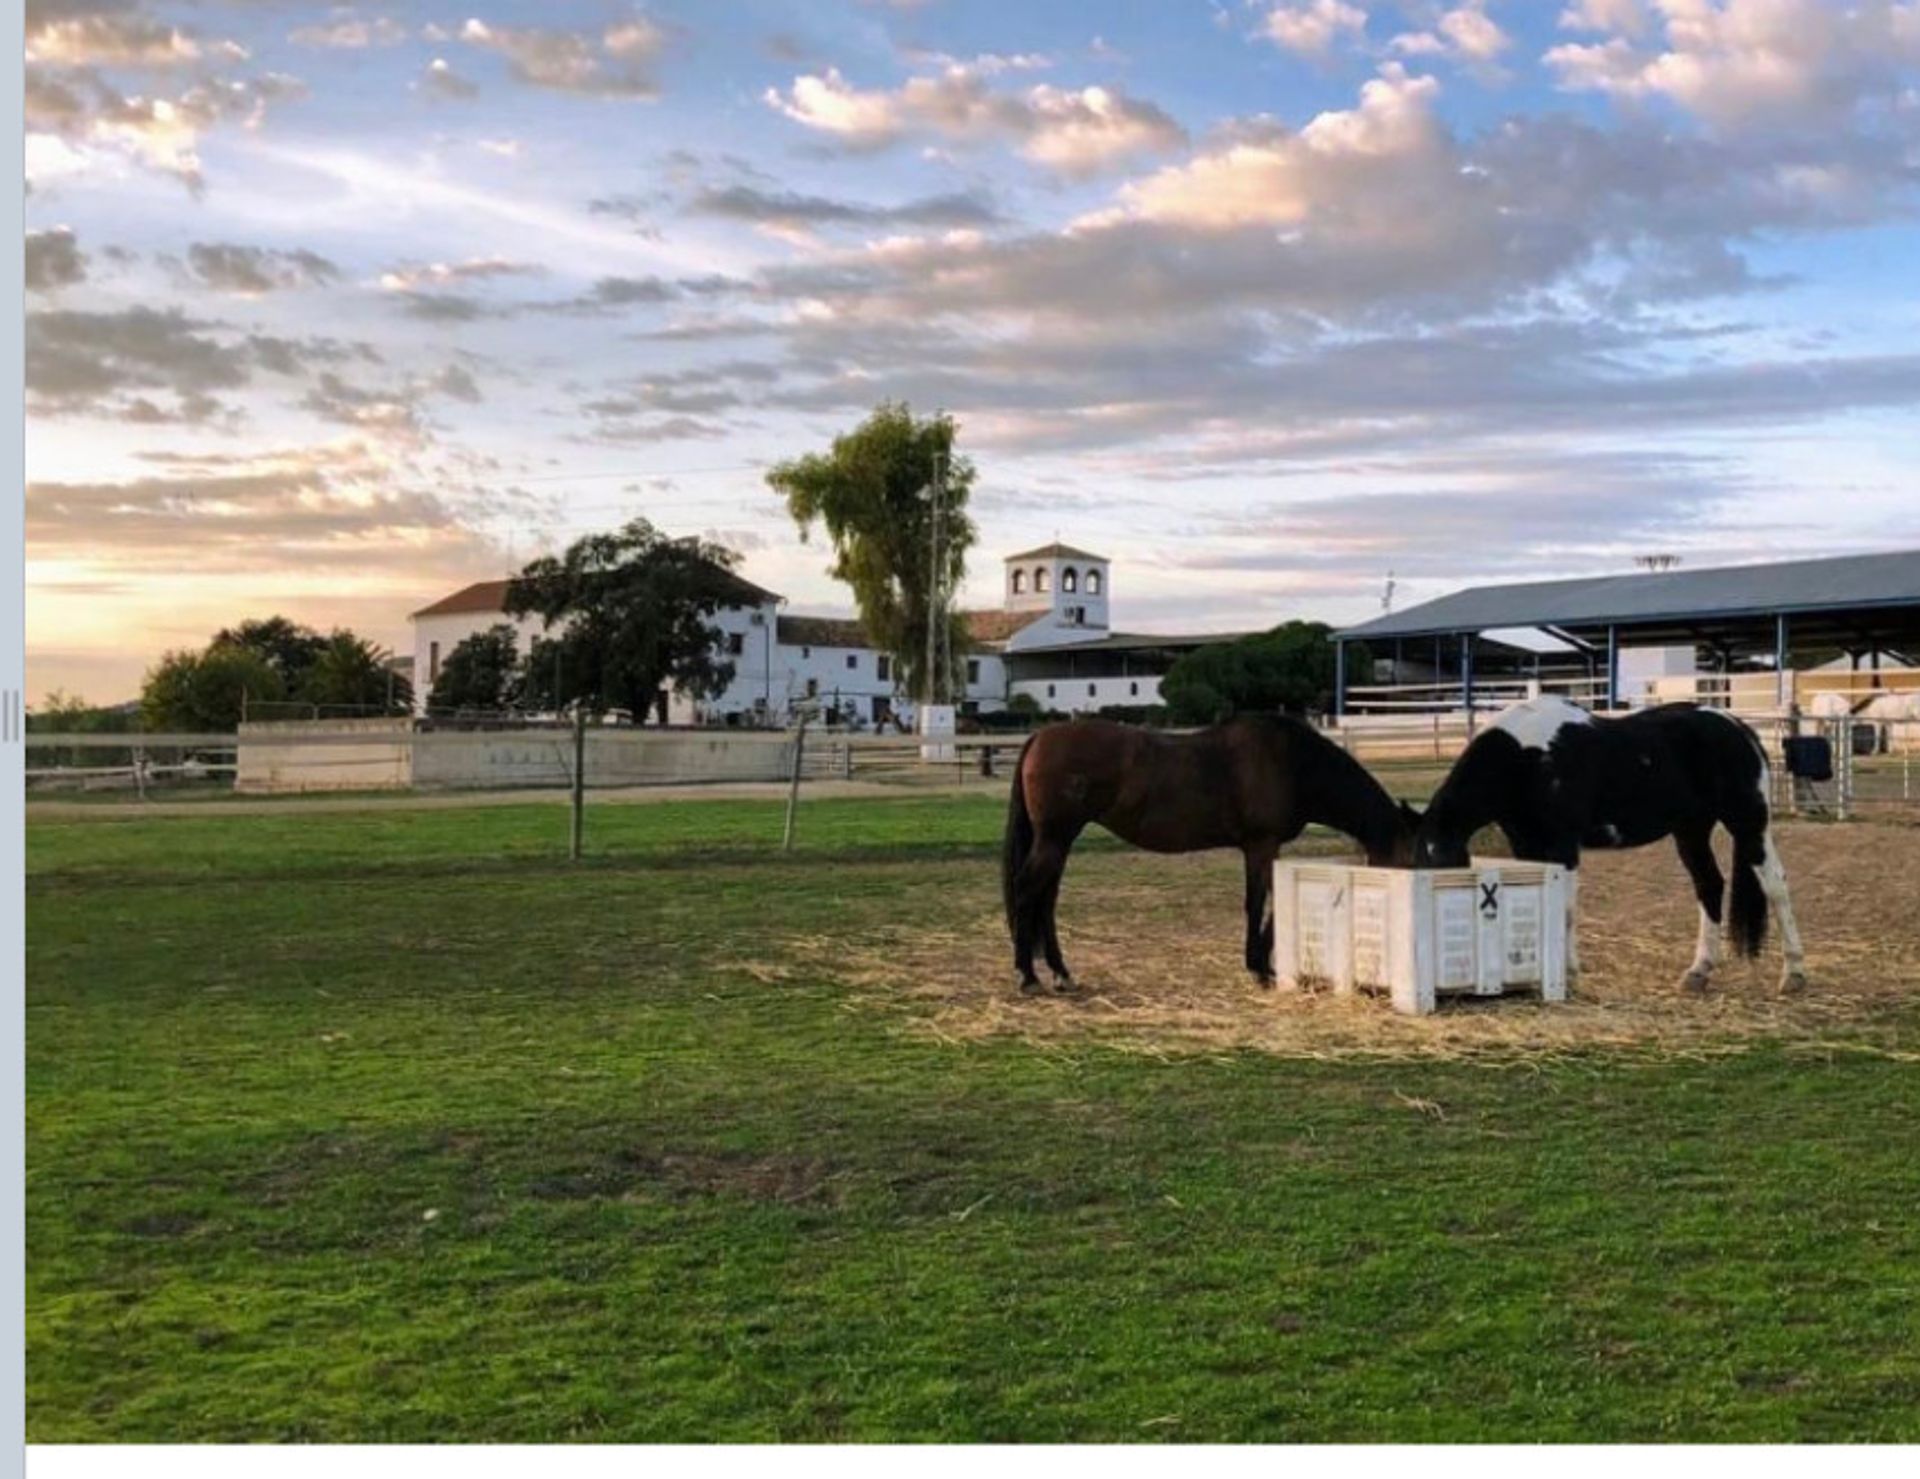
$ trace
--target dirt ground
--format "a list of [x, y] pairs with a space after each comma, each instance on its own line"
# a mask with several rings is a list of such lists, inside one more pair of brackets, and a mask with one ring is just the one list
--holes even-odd
[[787, 941], [791, 954], [821, 953], [820, 963], [922, 1032], [953, 1041], [1010, 1035], [1062, 1049], [1090, 1041], [1149, 1054], [1251, 1048], [1296, 1056], [1539, 1056], [1603, 1048], [1645, 1050], [1662, 1056], [1724, 1052], [1772, 1039], [1817, 1050], [1881, 1052], [1920, 1060], [1920, 830], [1906, 825], [1785, 823], [1775, 828], [1806, 950], [1811, 990], [1783, 997], [1777, 936], [1771, 932], [1759, 965], [1729, 959], [1705, 998], [1685, 991], [1679, 981], [1693, 953], [1697, 916], [1687, 875], [1666, 843], [1629, 853], [1593, 853], [1583, 863], [1581, 943], [1584, 969], [1567, 1004], [1548, 1005], [1522, 997], [1451, 1003], [1431, 1018], [1401, 1018], [1378, 999], [1255, 988], [1241, 967], [1240, 862], [1232, 853], [1170, 858], [1133, 853], [1078, 856], [1069, 869], [1059, 912], [1063, 949], [1078, 981], [1071, 995], [1025, 998], [1016, 991], [996, 891], [969, 891], [945, 929], [902, 926], [859, 940]]

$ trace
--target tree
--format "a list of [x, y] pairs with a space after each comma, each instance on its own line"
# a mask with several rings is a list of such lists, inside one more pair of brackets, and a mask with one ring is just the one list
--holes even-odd
[[168, 652], [145, 677], [141, 698], [142, 721], [147, 729], [192, 732], [227, 732], [236, 728], [247, 705], [282, 699], [286, 692], [280, 674], [259, 652], [249, 647], [216, 642], [202, 652], [178, 651]]
[[[836, 438], [827, 454], [811, 454], [777, 464], [766, 475], [767, 484], [782, 496], [804, 540], [817, 522], [824, 525], [836, 556], [829, 573], [851, 586], [862, 627], [871, 645], [891, 655], [910, 693], [923, 690], [932, 590], [932, 504], [928, 495], [938, 462], [944, 462], [942, 588], [957, 590], [977, 531], [966, 509], [976, 470], [968, 459], [952, 455], [957, 426], [949, 415], [916, 420], [906, 403], [885, 402], [851, 432]], [[965, 627], [950, 613], [948, 650], [958, 655], [967, 650]], [[940, 675], [942, 690], [950, 694], [954, 686], [951, 673]]]
[[429, 696], [429, 708], [440, 711], [467, 710], [493, 711], [509, 708], [519, 699], [523, 683], [515, 629], [511, 624], [499, 623], [458, 643], [443, 661]]
[[238, 648], [254, 652], [279, 676], [285, 695], [298, 695], [305, 683], [309, 670], [327, 648], [330, 639], [279, 614], [265, 619], [248, 619], [214, 634], [211, 645]]
[[575, 541], [561, 557], [544, 557], [527, 565], [510, 583], [504, 607], [511, 615], [539, 614], [554, 635], [536, 642], [527, 667], [529, 701], [556, 708], [583, 702], [595, 713], [621, 707], [643, 724], [662, 690], [676, 688], [698, 698], [716, 697], [733, 678], [733, 665], [720, 657], [719, 632], [710, 619], [717, 610], [740, 603], [748, 588], [731, 570], [739, 557], [723, 546], [698, 539], [670, 539], [641, 517], [610, 533], [590, 535]]
[[[1330, 627], [1320, 622], [1290, 621], [1268, 632], [1199, 648], [1176, 661], [1161, 682], [1161, 696], [1174, 723], [1187, 725], [1219, 722], [1239, 712], [1321, 712], [1332, 705], [1336, 660]], [[1364, 651], [1355, 648], [1359, 664], [1367, 661]]]
[[327, 637], [291, 692], [295, 698], [320, 708], [334, 707], [406, 712], [411, 706], [411, 684], [388, 667], [380, 650], [347, 630], [340, 628]]
[[[56, 688], [24, 716], [26, 732], [73, 734], [110, 734], [131, 733], [138, 728], [138, 713], [129, 706], [100, 707], [89, 704], [83, 697]], [[58, 766], [115, 766], [131, 764], [132, 750], [59, 749], [35, 751], [40, 763]]]

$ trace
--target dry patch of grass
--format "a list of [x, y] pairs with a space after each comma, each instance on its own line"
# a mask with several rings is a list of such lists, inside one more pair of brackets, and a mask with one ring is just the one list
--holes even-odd
[[1005, 1036], [1060, 1050], [1088, 1042], [1151, 1055], [1249, 1048], [1298, 1057], [1536, 1057], [1618, 1048], [1670, 1056], [1719, 1054], [1771, 1040], [1814, 1051], [1870, 1051], [1914, 1059], [1911, 1011], [1920, 989], [1920, 831], [1899, 826], [1788, 824], [1776, 829], [1807, 951], [1812, 988], [1805, 996], [1780, 996], [1777, 938], [1756, 967], [1730, 959], [1705, 999], [1686, 992], [1678, 981], [1692, 954], [1697, 917], [1688, 879], [1669, 845], [1586, 857], [1581, 898], [1583, 973], [1563, 1006], [1520, 998], [1452, 1003], [1430, 1018], [1398, 1017], [1380, 999], [1255, 988], [1241, 967], [1240, 863], [1231, 853], [1167, 859], [1136, 853], [1078, 856], [1070, 867], [1059, 913], [1063, 947], [1079, 984], [1069, 995], [1026, 998], [1014, 986], [1005, 931], [990, 880], [970, 879], [938, 925], [906, 921], [852, 938], [812, 935], [785, 938], [778, 960], [740, 964], [764, 980], [796, 969], [832, 975], [871, 1001], [902, 1012], [913, 1030], [955, 1042]]

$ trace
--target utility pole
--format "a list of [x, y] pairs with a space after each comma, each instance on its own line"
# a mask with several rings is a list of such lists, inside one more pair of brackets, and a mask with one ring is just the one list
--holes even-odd
[[937, 450], [933, 455], [932, 480], [929, 487], [931, 544], [928, 598], [926, 673], [923, 683], [924, 705], [939, 703], [939, 673], [941, 625], [944, 612], [942, 550], [943, 545], [945, 454]]

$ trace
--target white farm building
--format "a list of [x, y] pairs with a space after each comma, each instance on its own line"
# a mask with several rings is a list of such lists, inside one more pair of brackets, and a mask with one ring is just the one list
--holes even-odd
[[[1057, 542], [1004, 557], [1001, 605], [962, 613], [970, 639], [961, 712], [991, 712], [1019, 693], [1029, 694], [1043, 709], [1080, 714], [1111, 705], [1149, 705], [1158, 701], [1160, 678], [1178, 654], [1223, 636], [1157, 637], [1115, 633], [1110, 629], [1111, 562], [1104, 557]], [[682, 693], [662, 694], [661, 715], [672, 725], [784, 726], [797, 703], [817, 702], [861, 729], [909, 720], [913, 703], [895, 679], [890, 658], [868, 644], [857, 620], [781, 613], [784, 597], [736, 577], [735, 600], [712, 618], [734, 677], [719, 697], [699, 702]], [[509, 580], [476, 582], [411, 614], [416, 704], [423, 713], [441, 665], [461, 641], [502, 622], [516, 627], [522, 653], [544, 629], [537, 615], [514, 620], [503, 611]]]

